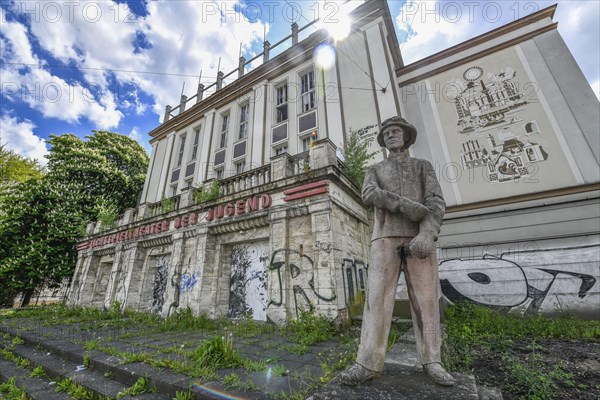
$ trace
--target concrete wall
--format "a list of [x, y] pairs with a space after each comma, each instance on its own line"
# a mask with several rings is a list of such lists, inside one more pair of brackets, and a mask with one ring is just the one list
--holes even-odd
[[[473, 46], [460, 45], [461, 50], [443, 58], [434, 56], [429, 64], [425, 59], [421, 67], [399, 76], [403, 115], [417, 126], [419, 136], [410, 153], [433, 162], [449, 208], [439, 238], [438, 251], [441, 291], [448, 301], [469, 301], [506, 311], [527, 314], [564, 312], [600, 319], [600, 252], [600, 206], [598, 149], [599, 103], [550, 20], [541, 20], [514, 29], [505, 34]], [[489, 164], [467, 164], [462, 156], [487, 146], [488, 163], [505, 155], [515, 160], [520, 150], [508, 147], [518, 142], [523, 146], [541, 145], [544, 156], [526, 164], [527, 170], [521, 172], [517, 168], [512, 178], [494, 180], [482, 173]], [[492, 90], [496, 81], [509, 86], [509, 81], [516, 85], [521, 104], [503, 111], [504, 117], [488, 121], [481, 120], [491, 108], [477, 108], [473, 103], [462, 117], [456, 105], [458, 97], [476, 97], [484, 89]], [[403, 300], [407, 298], [404, 284], [401, 279], [397, 299]], [[525, 129], [533, 121], [538, 130]], [[493, 43], [498, 49], [490, 52]]]

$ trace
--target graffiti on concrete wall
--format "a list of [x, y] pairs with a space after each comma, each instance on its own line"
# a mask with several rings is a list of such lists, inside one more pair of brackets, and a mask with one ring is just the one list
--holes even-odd
[[163, 304], [164, 306], [166, 287], [167, 289], [168, 272], [169, 256], [163, 256], [159, 258], [158, 257], [157, 261], [154, 278], [154, 283], [152, 297], [152, 301], [150, 307], [150, 311], [156, 313], [162, 312]]
[[198, 281], [195, 271], [191, 273], [186, 271], [181, 276], [179, 284], [179, 288], [181, 292], [188, 292], [192, 291]]
[[519, 253], [506, 253], [498, 257], [486, 255], [480, 258], [446, 260], [440, 263], [439, 272], [442, 291], [445, 297], [452, 301], [465, 301], [488, 306], [504, 311], [521, 312], [528, 316], [539, 312], [590, 311], [598, 313], [597, 306], [600, 302], [600, 278], [598, 268], [600, 261], [600, 250], [596, 247]]
[[[330, 295], [326, 295], [320, 292], [315, 286], [315, 266], [313, 260], [305, 254], [295, 250], [285, 249], [281, 249], [274, 252], [271, 257], [270, 266], [270, 270], [276, 273], [276, 287], [273, 291], [274, 295], [269, 304], [280, 306], [283, 304], [283, 288], [284, 274], [289, 274], [289, 286], [293, 293], [295, 311], [298, 317], [301, 310], [313, 310], [316, 303], [320, 300], [324, 302], [331, 302], [336, 299], [336, 295], [333, 289], [333, 284]], [[286, 257], [288, 260], [286, 265]]]
[[266, 267], [266, 263], [268, 259], [268, 244], [255, 243], [250, 245], [238, 245], [233, 247], [230, 259], [230, 283], [229, 316], [235, 318], [250, 316], [254, 319], [259, 320], [266, 320], [266, 310], [268, 302], [268, 272]]

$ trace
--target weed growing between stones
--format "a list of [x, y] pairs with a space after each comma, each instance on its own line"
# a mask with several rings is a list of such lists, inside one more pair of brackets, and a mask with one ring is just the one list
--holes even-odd
[[145, 393], [155, 393], [158, 391], [156, 387], [152, 385], [147, 377], [140, 377], [132, 386], [118, 393], [116, 399], [118, 400], [125, 396], [134, 396], [139, 395]]
[[223, 377], [223, 382], [227, 388], [243, 391], [258, 390], [259, 388], [255, 385], [251, 379], [245, 382], [241, 380], [241, 379], [236, 373], [232, 373]]
[[40, 365], [38, 365], [38, 366], [34, 368], [30, 375], [30, 377], [35, 377], [44, 378], [47, 376], [45, 371], [43, 367]]
[[195, 395], [191, 392], [186, 392], [176, 391], [176, 394], [174, 400], [193, 400], [195, 399]]
[[3, 399], [5, 395], [7, 399], [14, 400], [28, 400], [29, 398], [25, 391], [22, 387], [17, 386], [15, 377], [13, 377], [6, 381], [7, 382], [0, 383], [0, 392], [1, 396]]
[[68, 379], [61, 380], [57, 382], [56, 392], [63, 392], [69, 395], [71, 398], [79, 400], [99, 400], [102, 398], [83, 386], [74, 382], [71, 378], [66, 378]]

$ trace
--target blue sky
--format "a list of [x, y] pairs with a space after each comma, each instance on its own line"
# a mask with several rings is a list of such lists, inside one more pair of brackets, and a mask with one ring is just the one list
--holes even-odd
[[[25, 156], [42, 160], [48, 148], [44, 140], [51, 134], [73, 133], [81, 137], [90, 134], [94, 128], [122, 133], [136, 139], [150, 152], [148, 132], [159, 124], [166, 104], [177, 106], [184, 82], [186, 95], [193, 96], [201, 70], [203, 83], [210, 84], [215, 80], [218, 64], [225, 73], [237, 68], [239, 51], [248, 59], [262, 51], [263, 34], [273, 44], [289, 34], [291, 22], [295, 20], [301, 27], [317, 16], [332, 21], [345, 6], [340, 3], [308, 0], [300, 1], [272, 0], [268, 1], [134, 0], [100, 0], [62, 1], [0, 0], [0, 143]], [[408, 64], [491, 30], [555, 3], [547, 1], [399, 1], [389, 0], [389, 4], [404, 60]], [[559, 22], [558, 29], [597, 95], [599, 91], [600, 2], [594, 0], [578, 1], [560, 1], [554, 20]]]

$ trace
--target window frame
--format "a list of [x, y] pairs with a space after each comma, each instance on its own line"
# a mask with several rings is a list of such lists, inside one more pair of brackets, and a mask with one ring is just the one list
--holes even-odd
[[191, 156], [189, 162], [197, 160], [199, 143], [200, 140], [201, 126], [199, 126], [193, 129], [194, 135], [194, 141], [192, 149]]
[[[289, 91], [288, 82], [286, 81], [275, 86], [275, 97], [274, 124], [277, 125], [287, 122], [289, 119]], [[285, 116], [280, 119], [280, 114], [283, 115], [282, 109], [286, 110], [285, 111]], [[278, 91], [283, 90], [281, 97]]]
[[187, 135], [183, 134], [179, 136], [179, 150], [177, 154], [177, 159], [176, 163], [175, 168], [180, 168], [183, 164], [185, 148], [186, 141]]
[[[249, 124], [249, 110], [250, 106], [249, 102], [244, 104], [240, 105], [240, 116], [239, 125], [238, 140], [242, 140], [248, 138]], [[244, 113], [244, 109], [246, 110]]]
[[[300, 89], [300, 114], [309, 112], [317, 107], [316, 86], [317, 86], [315, 70], [312, 67], [299, 73]], [[306, 105], [309, 107], [305, 108], [305, 98], [308, 99]], [[306, 76], [306, 83], [303, 81]]]
[[219, 145], [218, 149], [222, 149], [227, 147], [228, 136], [228, 132], [230, 121], [230, 115], [229, 111], [226, 112], [221, 114], [221, 126], [219, 136]]

